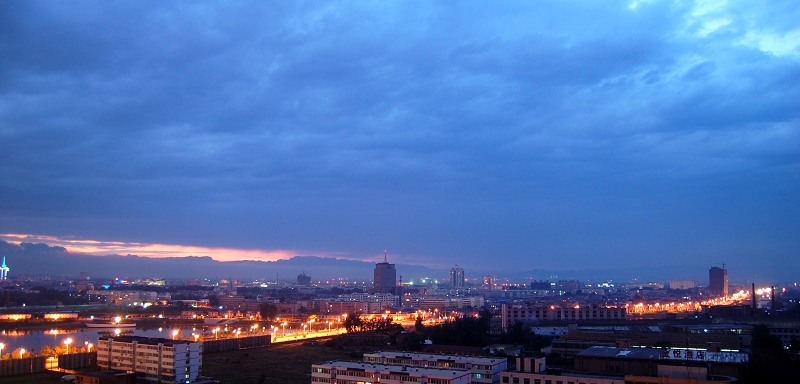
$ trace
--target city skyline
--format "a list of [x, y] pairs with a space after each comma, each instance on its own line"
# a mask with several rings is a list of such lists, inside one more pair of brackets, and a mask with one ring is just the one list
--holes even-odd
[[[418, 283], [433, 282], [452, 286], [454, 269], [470, 285], [485, 285], [486, 277], [492, 277], [496, 284], [519, 285], [545, 280], [553, 282], [566, 281], [578, 281], [603, 285], [614, 284], [657, 282], [670, 286], [674, 281], [679, 285], [691, 284], [701, 286], [711, 285], [709, 269], [716, 270], [717, 266], [682, 265], [668, 268], [658, 267], [647, 269], [614, 268], [572, 269], [547, 270], [532, 268], [517, 268], [513, 270], [483, 268], [464, 271], [461, 267], [439, 269], [410, 264], [390, 264], [386, 262], [372, 262], [311, 256], [299, 256], [273, 261], [241, 260], [233, 261], [219, 261], [207, 256], [171, 257], [144, 257], [133, 255], [109, 255], [104, 257], [70, 252], [62, 247], [28, 243], [17, 245], [0, 240], [0, 255], [9, 256], [14, 268], [11, 278], [29, 276], [73, 277], [87, 275], [105, 278], [139, 279], [146, 278], [187, 279], [217, 279], [230, 277], [239, 281], [295, 281], [298, 273], [308, 273], [313, 278], [311, 283], [333, 284], [368, 283], [384, 273], [377, 273], [383, 265], [389, 266], [392, 276], [387, 275], [379, 285], [387, 289], [400, 282], [401, 275], [404, 283], [414, 282]], [[796, 283], [796, 276], [789, 270], [778, 277], [766, 274], [767, 270], [747, 270], [736, 266], [730, 281], [732, 285]], [[492, 273], [497, 276], [489, 276], [484, 273]]]
[[[12, 234], [0, 234], [0, 241], [9, 244], [24, 243], [43, 246], [52, 249], [60, 249], [66, 254], [96, 257], [111, 256], [133, 256], [137, 258], [172, 259], [187, 257], [198, 259], [208, 258], [215, 261], [224, 262], [249, 261], [256, 262], [289, 262], [307, 257], [346, 261], [364, 262], [364, 268], [371, 263], [381, 261], [387, 254], [376, 255], [372, 260], [359, 260], [311, 255], [293, 255], [288, 251], [268, 253], [256, 250], [214, 249], [157, 244], [127, 244], [116, 242], [108, 243], [70, 239], [64, 240], [52, 237]], [[717, 268], [726, 264], [708, 265], [697, 264], [664, 266], [645, 269], [617, 268], [570, 268], [564, 267], [547, 270], [533, 268], [522, 271], [515, 267], [505, 268], [501, 266], [479, 267], [472, 271], [476, 276], [467, 276], [467, 279], [479, 279], [483, 273], [490, 272], [515, 281], [525, 280], [524, 275], [528, 274], [527, 279], [532, 280], [547, 278], [561, 278], [598, 281], [612, 280], [621, 281], [640, 281], [644, 280], [663, 281], [687, 278], [693, 278], [701, 282], [707, 267]], [[736, 274], [735, 281], [742, 283], [757, 281], [761, 282], [776, 281], [789, 282], [795, 280], [795, 275], [790, 268], [775, 275], [769, 268], [755, 268], [733, 265]], [[452, 269], [446, 266], [438, 266], [405, 264], [411, 271], [407, 277], [418, 278], [437, 276], [443, 281], [452, 279]], [[41, 274], [33, 270], [37, 264], [33, 262], [23, 274]], [[334, 278], [338, 276], [323, 274], [322, 280]], [[365, 268], [359, 278], [368, 277]], [[282, 272], [294, 273], [294, 270], [281, 269]], [[266, 273], [265, 279], [272, 271], [258, 271]], [[296, 265], [295, 268], [304, 268], [304, 265]], [[246, 277], [252, 277], [254, 273], [249, 273]], [[120, 274], [114, 271], [108, 272], [112, 274]], [[324, 266], [320, 271], [327, 272]]]
[[577, 4], [554, 2], [492, 4], [468, 2], [453, 6], [420, 2], [274, 4], [80, 3], [9, 1], [0, 9], [0, 226], [0, 239], [12, 243], [43, 243], [83, 255], [138, 255], [149, 258], [208, 256], [219, 261], [259, 260], [273, 263], [300, 255], [378, 263], [387, 248], [392, 263], [446, 270], [457, 264], [475, 275], [520, 270], [625, 269], [630, 276], [683, 267], [697, 272], [726, 263], [735, 278], [785, 279], [800, 272], [800, 94], [796, 85], [800, 62], [799, 8], [790, 0], [754, 5], [718, 1], [628, 1]]

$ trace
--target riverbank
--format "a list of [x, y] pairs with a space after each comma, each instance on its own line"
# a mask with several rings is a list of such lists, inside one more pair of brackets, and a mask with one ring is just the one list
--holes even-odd
[[31, 319], [27, 320], [10, 322], [0, 322], [0, 331], [40, 331], [52, 329], [71, 329], [84, 328], [85, 326], [84, 321], [72, 320], [65, 320], [59, 321], [40, 319]]
[[[86, 328], [85, 322], [77, 320], [65, 320], [59, 321], [40, 319], [31, 319], [22, 321], [8, 322], [0, 322], [0, 331], [42, 331], [54, 329], [70, 330], [75, 329]], [[150, 319], [136, 319], [136, 328], [153, 329], [163, 327], [182, 327], [195, 326], [200, 327], [204, 325], [202, 320], [192, 319], [163, 319], [154, 318]]]

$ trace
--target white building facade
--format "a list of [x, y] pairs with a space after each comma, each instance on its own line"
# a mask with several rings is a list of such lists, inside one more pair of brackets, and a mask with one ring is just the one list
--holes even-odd
[[484, 305], [484, 296], [441, 295], [416, 294], [407, 295], [402, 298], [402, 306], [420, 309], [432, 309], [437, 308], [441, 309], [448, 308], [481, 307]]
[[103, 298], [107, 304], [124, 306], [141, 305], [148, 303], [153, 303], [159, 300], [158, 292], [152, 291], [126, 290], [90, 290], [86, 292], [89, 297], [93, 299]]
[[697, 288], [697, 283], [695, 280], [677, 279], [675, 280], [670, 280], [669, 285], [669, 289], [677, 289], [684, 290]]
[[202, 342], [196, 342], [132, 336], [99, 338], [97, 348], [97, 363], [100, 368], [106, 370], [122, 370], [135, 372], [139, 382], [160, 384], [165, 383], [173, 384], [193, 382], [200, 374], [202, 363]]

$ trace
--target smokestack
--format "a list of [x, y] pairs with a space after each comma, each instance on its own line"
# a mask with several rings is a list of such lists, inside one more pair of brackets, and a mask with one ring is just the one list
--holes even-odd
[[771, 288], [771, 313], [774, 317], [775, 313], [775, 303], [776, 289], [773, 285]]
[[757, 306], [756, 298], [755, 285], [756, 284], [752, 283], [752, 297], [751, 295], [752, 301], [752, 305], [751, 312], [754, 316], [755, 315]]

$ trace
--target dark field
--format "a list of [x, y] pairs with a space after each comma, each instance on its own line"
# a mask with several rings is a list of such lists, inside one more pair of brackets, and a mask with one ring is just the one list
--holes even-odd
[[0, 377], [0, 384], [51, 384], [60, 383], [60, 379], [65, 373], [59, 373], [43, 372], [45, 373], [40, 373], [7, 377]]
[[300, 343], [281, 343], [265, 348], [207, 354], [203, 355], [203, 375], [212, 377], [224, 384], [254, 384], [259, 383], [261, 375], [265, 376], [264, 384], [298, 384], [311, 382], [311, 364], [329, 360], [352, 360], [358, 358], [350, 357], [351, 352], [322, 346], [305, 346]]
[[[299, 342], [277, 344], [264, 348], [224, 352], [203, 355], [203, 363], [202, 374], [216, 379], [225, 384], [254, 384], [259, 383], [261, 375], [265, 376], [264, 384], [293, 384], [310, 383], [311, 364], [328, 360], [335, 360], [339, 359], [352, 360], [357, 358], [350, 357], [351, 352], [325, 347], [321, 345], [305, 346]], [[0, 384], [57, 384], [63, 373], [52, 373], [51, 372], [0, 378]]]

